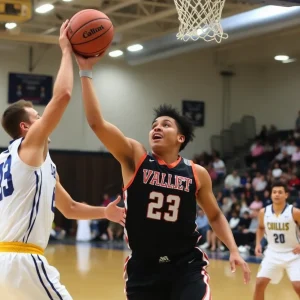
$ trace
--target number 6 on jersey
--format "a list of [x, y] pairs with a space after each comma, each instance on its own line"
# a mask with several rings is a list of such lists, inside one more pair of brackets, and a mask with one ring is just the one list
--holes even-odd
[[162, 193], [154, 191], [150, 193], [149, 198], [151, 200], [155, 200], [155, 202], [151, 202], [148, 204], [147, 217], [151, 219], [160, 220], [164, 219], [165, 221], [172, 222], [176, 222], [178, 218], [178, 211], [180, 204], [180, 197], [176, 195], [168, 195], [166, 198], [166, 203], [170, 203], [168, 207], [168, 212], [163, 213], [158, 210], [162, 209], [164, 202], [165, 198], [163, 194]]

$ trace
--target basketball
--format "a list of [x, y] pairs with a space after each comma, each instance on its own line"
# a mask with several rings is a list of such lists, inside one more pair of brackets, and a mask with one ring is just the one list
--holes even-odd
[[90, 57], [97, 56], [103, 53], [107, 50], [111, 43], [113, 39], [114, 34], [114, 30], [113, 25], [110, 19], [103, 13], [97, 10], [91, 9], [87, 9], [79, 12], [74, 15], [69, 22], [68, 37], [73, 48], [74, 52], [85, 57]]

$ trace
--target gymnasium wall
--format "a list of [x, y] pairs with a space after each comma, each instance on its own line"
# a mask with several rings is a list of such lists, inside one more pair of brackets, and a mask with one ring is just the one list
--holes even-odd
[[[210, 150], [210, 135], [220, 133], [222, 122], [222, 78], [219, 74], [220, 68], [216, 65], [213, 51], [195, 52], [175, 57], [162, 61], [158, 61], [139, 66], [129, 66], [121, 59], [106, 58], [94, 69], [94, 80], [97, 94], [101, 100], [104, 116], [110, 121], [119, 127], [127, 136], [137, 139], [148, 148], [148, 133], [153, 118], [152, 109], [162, 103], [169, 103], [181, 109], [181, 100], [185, 99], [205, 101], [205, 127], [196, 129], [196, 139], [182, 154], [191, 158], [195, 154], [205, 150]], [[105, 149], [93, 134], [86, 122], [81, 101], [81, 90], [77, 66], [74, 67], [75, 82], [72, 100], [61, 122], [52, 136], [51, 149], [104, 151]], [[272, 71], [262, 74], [260, 68], [245, 66], [238, 68], [237, 75], [232, 82], [230, 110], [232, 121], [239, 119], [246, 113], [256, 115], [261, 119], [261, 115], [256, 108], [261, 104], [261, 88], [268, 85], [262, 82], [262, 78], [266, 79]], [[0, 49], [0, 92], [2, 96], [0, 103], [0, 111], [4, 110], [7, 105], [8, 72], [28, 72], [28, 47], [16, 43]], [[41, 47], [34, 55], [34, 62], [36, 66], [34, 73], [51, 75], [55, 76], [59, 66], [60, 58], [60, 52], [55, 45], [45, 50]], [[4, 132], [0, 130], [0, 146], [6, 146], [9, 140]], [[43, 112], [43, 107], [38, 107], [39, 112]]]
[[259, 124], [274, 124], [281, 129], [290, 129], [295, 127], [295, 121], [298, 115], [298, 111], [300, 110], [300, 83], [299, 79], [300, 69], [299, 61], [295, 63], [287, 64], [279, 64], [273, 65], [266, 69], [264, 73], [264, 80], [265, 84], [260, 105], [260, 109], [257, 110], [256, 116]]
[[[296, 119], [300, 108], [299, 96], [300, 92], [299, 76], [300, 70], [300, 63], [283, 64], [275, 63], [267, 65], [260, 65], [253, 70], [250, 65], [248, 72], [243, 74], [238, 68], [237, 72], [238, 76], [232, 78], [232, 94], [231, 115], [234, 122], [241, 116], [239, 115], [248, 114], [256, 117], [257, 132], [263, 124], [269, 126], [273, 124], [280, 129], [289, 129], [294, 128]], [[244, 97], [244, 89], [247, 90], [247, 98]], [[256, 76], [261, 80], [254, 80]], [[246, 67], [245, 65], [242, 69]]]

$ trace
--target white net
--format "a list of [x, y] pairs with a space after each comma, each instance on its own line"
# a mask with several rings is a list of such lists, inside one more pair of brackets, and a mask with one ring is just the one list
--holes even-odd
[[199, 39], [202, 39], [208, 42], [214, 40], [219, 43], [224, 39], [228, 38], [228, 34], [224, 33], [222, 27], [220, 23], [225, 0], [174, 0], [178, 14], [178, 18], [180, 22], [179, 31], [176, 38], [186, 41], [191, 39], [195, 41]]

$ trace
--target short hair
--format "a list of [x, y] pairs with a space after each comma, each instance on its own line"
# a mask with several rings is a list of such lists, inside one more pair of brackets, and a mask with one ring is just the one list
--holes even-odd
[[30, 108], [34, 107], [30, 101], [20, 100], [10, 105], [3, 113], [1, 122], [2, 126], [7, 133], [14, 139], [15, 139], [20, 137], [20, 123], [23, 122], [28, 122], [29, 120], [29, 116], [25, 109], [26, 107]]
[[179, 151], [182, 151], [191, 140], [192, 142], [195, 135], [194, 134], [194, 127], [192, 123], [188, 118], [181, 115], [178, 110], [173, 107], [170, 105], [160, 105], [158, 108], [154, 109], [155, 115], [154, 121], [153, 122], [159, 117], [166, 116], [174, 119], [180, 133], [185, 136], [185, 140], [181, 145]]
[[278, 181], [277, 181], [273, 183], [271, 187], [271, 193], [273, 189], [273, 188], [278, 187], [283, 187], [286, 194], [287, 192], [288, 194], [288, 188], [286, 184], [282, 182]]

